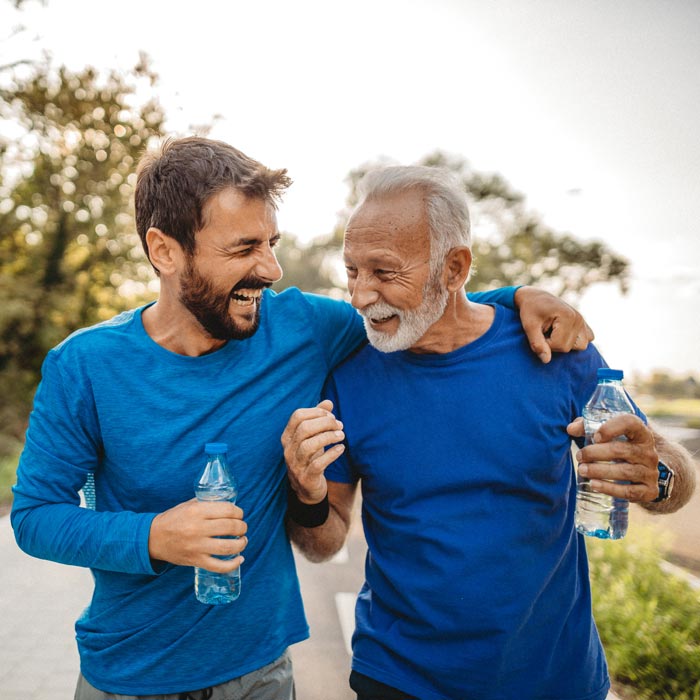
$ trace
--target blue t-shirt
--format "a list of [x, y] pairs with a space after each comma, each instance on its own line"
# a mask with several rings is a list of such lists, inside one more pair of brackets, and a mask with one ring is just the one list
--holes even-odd
[[[178, 356], [154, 342], [144, 330], [140, 309], [121, 314], [110, 321], [76, 332], [48, 354], [44, 363], [15, 484], [12, 522], [19, 546], [33, 556], [93, 569], [95, 586], [92, 601], [75, 625], [82, 671], [89, 683], [106, 692], [142, 695], [173, 693], [219, 684], [262, 667], [280, 656], [287, 646], [308, 636], [293, 558], [284, 525], [287, 482], [280, 437], [294, 409], [316, 405], [328, 371], [366, 339], [361, 319], [349, 304], [289, 289], [282, 293], [264, 292], [259, 330], [249, 339], [229, 342], [215, 352], [198, 357]], [[228, 605], [208, 606], [197, 602], [193, 589], [193, 568], [168, 564], [155, 571], [148, 554], [148, 536], [154, 515], [194, 497], [194, 482], [205, 466], [204, 444], [213, 441], [226, 442], [239, 487], [238, 501], [249, 527], [240, 599]], [[96, 510], [81, 508], [79, 494], [89, 475], [94, 475]], [[512, 306], [514, 288], [505, 288], [482, 296]]]
[[544, 365], [532, 354], [515, 313], [497, 306], [493, 326], [477, 340], [448, 354], [381, 353], [367, 345], [333, 372], [326, 391], [344, 425], [348, 449], [326, 472], [328, 480], [349, 483], [361, 479], [363, 524], [368, 546], [365, 582], [357, 599], [352, 668], [422, 700], [603, 700], [609, 686], [606, 663], [592, 616], [586, 555], [583, 540], [574, 530], [575, 482], [567, 424], [577, 416], [596, 385], [596, 369], [606, 365], [593, 345], [583, 352], [554, 355], [551, 364]]

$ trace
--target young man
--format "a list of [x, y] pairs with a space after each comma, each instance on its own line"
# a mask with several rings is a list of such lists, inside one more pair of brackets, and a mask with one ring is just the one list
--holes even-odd
[[[573, 422], [596, 385], [596, 370], [605, 363], [593, 345], [580, 353], [555, 356], [547, 367], [534, 360], [512, 310], [470, 300], [463, 292], [472, 261], [468, 208], [461, 187], [445, 173], [432, 168], [398, 167], [369, 173], [361, 201], [347, 224], [344, 254], [352, 303], [363, 317], [370, 343], [333, 371], [325, 391], [327, 402], [294, 412], [282, 439], [293, 495], [289, 526], [292, 539], [311, 560], [323, 560], [338, 550], [346, 538], [357, 484], [362, 484], [362, 519], [368, 548], [365, 583], [357, 599], [351, 683], [360, 700], [511, 700], [605, 700], [609, 686], [606, 663], [592, 616], [585, 546], [574, 530], [575, 483], [569, 431], [580, 436], [580, 425]], [[637, 416], [625, 416], [605, 424], [599, 431], [600, 442], [581, 451], [594, 485], [601, 490], [668, 513], [686, 503], [693, 491], [694, 467], [688, 453], [653, 433]], [[659, 485], [659, 457], [674, 470], [676, 482], [672, 497]], [[627, 485], [599, 481], [622, 478]], [[609, 440], [625, 433], [627, 442]]]
[[[286, 527], [287, 479], [279, 438], [291, 411], [301, 403], [316, 403], [328, 371], [366, 339], [362, 321], [351, 305], [291, 289], [276, 295], [267, 288], [283, 275], [273, 252], [279, 236], [274, 209], [289, 180], [284, 170], [270, 170], [224, 143], [198, 138], [169, 141], [156, 156], [147, 156], [139, 167], [135, 198], [137, 228], [148, 257], [161, 278], [159, 300], [72, 335], [47, 355], [19, 467], [11, 521], [20, 547], [35, 556], [93, 569], [95, 588], [91, 604], [75, 625], [82, 670], [75, 697], [79, 700], [124, 696], [253, 697], [257, 700], [293, 698], [293, 679], [286, 647], [309, 636]], [[586, 344], [590, 336], [580, 316], [550, 296], [522, 289], [523, 304], [530, 294], [538, 311], [521, 310], [538, 353], [550, 353], [541, 329], [554, 325], [553, 345], [567, 351], [578, 334]], [[193, 483], [204, 467], [204, 444], [211, 441], [226, 442], [240, 489], [237, 505], [193, 501]], [[230, 605], [208, 606], [196, 601], [193, 591], [193, 566], [221, 572], [236, 568], [244, 558], [219, 559], [245, 550], [241, 597]], [[80, 508], [78, 494], [87, 480], [95, 478], [96, 509]], [[513, 305], [513, 289], [496, 291], [491, 297]]]

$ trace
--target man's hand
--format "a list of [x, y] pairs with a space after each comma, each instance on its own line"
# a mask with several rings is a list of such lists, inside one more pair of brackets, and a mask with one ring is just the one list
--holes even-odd
[[549, 293], [530, 286], [519, 287], [515, 294], [515, 303], [519, 310], [523, 328], [533, 351], [543, 363], [549, 363], [552, 352], [567, 352], [571, 350], [585, 350], [594, 337], [593, 332], [579, 312], [569, 305]]
[[[603, 423], [594, 436], [594, 444], [585, 446], [576, 454], [579, 474], [590, 479], [590, 486], [594, 491], [639, 503], [650, 502], [658, 498], [658, 463], [659, 459], [652, 430], [635, 415], [619, 415]], [[582, 437], [584, 433], [583, 418], [578, 418], [567, 427], [567, 432], [573, 437]], [[624, 435], [627, 440], [614, 440], [618, 437]], [[630, 483], [614, 483], [621, 481]]]
[[179, 565], [194, 566], [218, 573], [228, 573], [239, 567], [244, 558], [220, 559], [216, 557], [238, 555], [247, 545], [248, 540], [245, 536], [247, 526], [243, 519], [243, 511], [232, 503], [223, 501], [215, 502], [201, 502], [196, 499], [191, 499], [157, 515], [152, 522], [149, 538], [149, 553], [152, 559], [164, 561]]
[[331, 401], [325, 399], [314, 408], [297, 409], [292, 415], [281, 437], [290, 483], [300, 501], [310, 504], [321, 502], [327, 494], [327, 486], [324, 470], [344, 452], [342, 424], [332, 413], [333, 405]]

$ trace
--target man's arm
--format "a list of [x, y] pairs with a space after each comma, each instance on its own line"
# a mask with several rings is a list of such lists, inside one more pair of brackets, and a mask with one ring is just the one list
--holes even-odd
[[[603, 424], [596, 433], [594, 444], [585, 446], [577, 454], [579, 473], [591, 479], [591, 488], [596, 491], [638, 503], [650, 512], [661, 514], [675, 512], [689, 501], [695, 489], [696, 471], [693, 459], [689, 452], [680, 445], [668, 440], [646, 425], [636, 416], [626, 415], [613, 418]], [[658, 461], [663, 462], [674, 471], [674, 487], [668, 501], [654, 502], [658, 495]], [[583, 420], [578, 418], [566, 428], [572, 437], [584, 436]], [[627, 437], [625, 441], [613, 439], [623, 435]]]
[[290, 539], [310, 561], [317, 562], [326, 561], [339, 551], [346, 540], [351, 522], [351, 515], [357, 489], [357, 485], [338, 482], [327, 481], [327, 493], [329, 500], [329, 512], [327, 521], [319, 526], [311, 528], [304, 527], [295, 522], [292, 518], [287, 517], [287, 528]]
[[552, 352], [564, 352], [585, 350], [590, 342], [594, 339], [594, 334], [580, 313], [568, 304], [548, 292], [529, 286], [499, 288], [494, 290], [468, 293], [469, 299], [478, 303], [486, 303], [499, 304], [519, 311], [522, 325], [533, 352], [538, 356], [543, 363], [548, 363], [551, 359]]
[[328, 559], [340, 549], [345, 541], [350, 526], [352, 509], [357, 485], [327, 481], [324, 474], [326, 467], [344, 452], [342, 425], [331, 412], [334, 404], [326, 399], [313, 408], [299, 409], [293, 413], [281, 437], [292, 495], [297, 501], [295, 510], [303, 513], [305, 507], [312, 508], [328, 498], [328, 517], [323, 523], [314, 527], [304, 527], [288, 515], [287, 525], [290, 538], [310, 561], [320, 562]]
[[693, 494], [696, 487], [696, 469], [693, 457], [687, 449], [678, 443], [672, 442], [653, 430], [653, 434], [659, 459], [674, 472], [674, 487], [668, 500], [655, 503], [651, 502], [639, 504], [651, 513], [662, 514], [674, 512], [688, 503]]
[[531, 286], [522, 286], [516, 290], [514, 299], [516, 306], [519, 310], [522, 324], [533, 352], [545, 363], [550, 362], [552, 352], [564, 352], [585, 350], [594, 337], [594, 333], [577, 310], [549, 293]]
[[[126, 573], [153, 574], [163, 561], [206, 568], [216, 571], [230, 570], [239, 565], [233, 560], [217, 560], [210, 555], [235, 554], [242, 550], [247, 542], [246, 537], [230, 541], [219, 536], [245, 536], [246, 528], [241, 509], [229, 503], [200, 503], [193, 499], [162, 513], [122, 511], [96, 511], [80, 507], [79, 491], [99, 462], [100, 430], [93, 403], [80, 375], [67, 372], [57, 353], [52, 351], [42, 366], [42, 381], [37, 391], [24, 447], [17, 472], [11, 520], [18, 546], [29, 555], [66, 564]], [[69, 365], [69, 370], [80, 368], [74, 363]]]

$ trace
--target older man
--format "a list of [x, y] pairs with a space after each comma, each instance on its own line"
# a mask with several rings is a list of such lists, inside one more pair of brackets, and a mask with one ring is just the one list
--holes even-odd
[[[609, 687], [606, 663], [592, 615], [584, 539], [574, 529], [575, 483], [568, 432], [579, 435], [579, 425], [572, 423], [596, 384], [596, 371], [605, 362], [593, 345], [581, 353], [555, 356], [549, 366], [533, 360], [513, 311], [469, 300], [463, 292], [472, 261], [468, 209], [461, 189], [446, 173], [428, 168], [397, 166], [368, 174], [360, 203], [347, 224], [344, 253], [352, 304], [361, 312], [370, 343], [334, 371], [326, 387], [327, 402], [294, 413], [282, 438], [293, 492], [289, 526], [292, 538], [311, 559], [320, 560], [336, 552], [346, 537], [356, 485], [361, 481], [363, 522], [368, 548], [365, 583], [357, 599], [351, 683], [360, 700], [390, 699], [453, 700], [604, 700]], [[612, 420], [599, 431], [603, 442], [582, 450], [582, 461], [620, 459], [616, 465], [586, 464], [600, 491], [622, 495], [653, 510], [675, 510], [687, 501], [693, 489], [693, 464], [683, 449], [660, 440], [636, 415]], [[672, 499], [659, 501], [659, 457], [676, 472]], [[604, 442], [624, 432], [629, 442]], [[625, 479], [629, 485], [610, 484], [599, 479]]]

